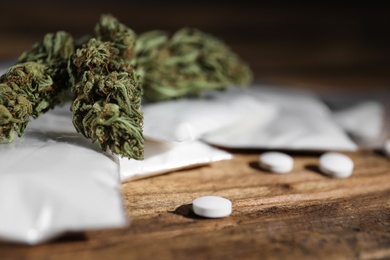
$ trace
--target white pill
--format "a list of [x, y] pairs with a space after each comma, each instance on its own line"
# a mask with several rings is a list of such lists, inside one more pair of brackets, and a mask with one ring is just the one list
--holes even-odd
[[231, 214], [232, 212], [232, 204], [230, 200], [221, 197], [215, 196], [206, 196], [195, 199], [193, 202], [193, 209], [194, 213], [200, 216], [208, 218], [220, 218], [225, 217]]
[[262, 169], [276, 173], [286, 173], [290, 172], [293, 168], [293, 164], [294, 164], [293, 158], [289, 155], [284, 153], [278, 152], [265, 152], [259, 156], [259, 165]]
[[321, 154], [319, 166], [321, 172], [331, 177], [338, 178], [346, 178], [350, 176], [352, 174], [354, 166], [352, 159], [347, 156], [346, 155], [334, 152], [329, 152], [322, 155]]
[[384, 149], [383, 149], [386, 156], [389, 157], [390, 157], [390, 139], [386, 141], [384, 145]]

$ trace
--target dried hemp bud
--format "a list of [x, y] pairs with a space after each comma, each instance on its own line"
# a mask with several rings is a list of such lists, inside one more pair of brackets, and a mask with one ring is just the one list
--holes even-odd
[[129, 56], [133, 51], [133, 47], [135, 43], [135, 37], [127, 35], [132, 35], [131, 31], [111, 16], [102, 16], [100, 23], [96, 27], [98, 39], [93, 38], [76, 51], [72, 57], [69, 67], [73, 84], [72, 89], [77, 96], [72, 105], [73, 123], [78, 131], [93, 142], [97, 141], [102, 150], [110, 149], [111, 151], [124, 157], [134, 158], [138, 160], [143, 159], [144, 141], [142, 130], [143, 115], [141, 111], [141, 104], [142, 88], [138, 77], [131, 66]]
[[125, 25], [119, 22], [116, 18], [109, 14], [105, 14], [101, 16], [100, 21], [96, 24], [95, 28], [95, 32], [99, 40], [106, 42], [112, 42], [116, 48], [120, 51], [120, 55], [124, 58], [124, 62], [129, 62], [133, 58], [133, 54], [136, 42], [136, 35], [134, 31], [129, 28]]
[[141, 75], [145, 98], [151, 101], [156, 101], [167, 100], [187, 96], [201, 94], [203, 90], [210, 89], [225, 89], [232, 85], [247, 85], [251, 83], [252, 79], [252, 73], [248, 65], [243, 62], [230, 48], [219, 39], [211, 35], [196, 29], [190, 28], [183, 28], [175, 33], [171, 38], [168, 33], [161, 31], [152, 31], [139, 35], [136, 44], [134, 61], [137, 72]]
[[50, 102], [53, 91], [53, 82], [51, 78], [47, 73], [47, 68], [45, 65], [34, 62], [27, 62], [12, 66], [0, 79], [0, 141], [3, 141], [4, 137], [13, 142], [14, 130], [21, 138], [28, 123], [30, 116], [36, 117], [48, 110], [51, 106]]
[[69, 95], [70, 87], [69, 76], [67, 68], [69, 59], [74, 51], [74, 42], [73, 37], [68, 33], [63, 31], [59, 31], [55, 33], [49, 33], [45, 35], [43, 41], [35, 44], [32, 49], [22, 54], [19, 58], [18, 63], [30, 61], [38, 62], [47, 65], [47, 72], [53, 80], [55, 92], [52, 96], [52, 100], [50, 102], [50, 108], [52, 108], [56, 105], [63, 102], [66, 95]]
[[36, 43], [31, 50], [22, 54], [19, 59], [16, 65], [12, 66], [0, 79], [1, 86], [0, 91], [0, 142], [5, 138], [12, 142], [15, 131], [21, 138], [31, 115], [35, 118], [62, 102], [65, 91], [70, 89], [69, 77], [67, 66], [68, 60], [73, 52], [73, 38], [66, 32], [60, 31], [54, 34], [46, 34], [42, 42]]

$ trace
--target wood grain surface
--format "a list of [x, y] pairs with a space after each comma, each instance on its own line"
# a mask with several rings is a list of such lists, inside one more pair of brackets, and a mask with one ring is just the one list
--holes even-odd
[[[282, 175], [275, 175], [260, 170], [257, 165], [258, 151], [232, 151], [236, 157], [232, 160], [122, 184], [123, 204], [132, 223], [125, 229], [101, 230], [70, 234], [48, 243], [33, 247], [4, 243], [0, 243], [0, 259], [390, 259], [390, 160], [377, 151], [366, 150], [348, 154], [356, 163], [352, 177], [345, 179], [332, 179], [321, 174], [318, 169], [318, 154], [292, 153], [295, 163], [293, 173]], [[221, 37], [253, 67], [256, 82], [308, 89], [325, 96], [339, 97], [346, 102], [353, 95], [362, 98], [375, 97], [387, 106], [390, 99], [390, 63], [389, 10], [383, 5], [347, 5], [325, 4], [321, 6], [289, 4], [278, 6], [265, 1], [260, 4], [222, 5], [215, 3], [197, 2], [179, 5], [172, 1], [165, 3], [151, 1], [130, 3], [113, 0], [110, 5], [91, 1], [60, 1], [55, 5], [48, 1], [2, 3], [0, 21], [0, 60], [12, 60], [41, 38], [44, 33], [63, 29], [80, 36], [91, 31], [100, 14], [104, 12], [111, 12], [138, 32], [159, 28], [172, 31], [185, 25], [197, 27]], [[195, 216], [191, 209], [192, 199], [205, 195], [225, 196], [233, 202], [232, 216], [220, 219], [207, 219]]]
[[[293, 155], [295, 160], [294, 170], [290, 174], [280, 175], [271, 174], [260, 170], [257, 166], [258, 155], [254, 153], [236, 153], [234, 160], [215, 163], [211, 165], [177, 172], [156, 177], [123, 184], [122, 191], [126, 211], [131, 219], [131, 224], [127, 229], [96, 231], [70, 235], [44, 245], [33, 247], [4, 244], [0, 244], [0, 256], [4, 259], [21, 259], [26, 258], [49, 259], [211, 259], [390, 259], [390, 161], [379, 154], [368, 152], [348, 153], [355, 162], [355, 170], [353, 176], [347, 179], [332, 179], [318, 173], [318, 155]], [[191, 209], [191, 203], [194, 198], [204, 195], [215, 195], [225, 197], [233, 201], [233, 212], [231, 216], [220, 219], [207, 219], [195, 216]]]

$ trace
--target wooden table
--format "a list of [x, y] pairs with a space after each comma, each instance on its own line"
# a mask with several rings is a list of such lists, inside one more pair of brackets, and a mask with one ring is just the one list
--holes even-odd
[[[260, 171], [256, 165], [258, 153], [235, 153], [236, 157], [230, 161], [219, 162], [208, 166], [185, 170], [161, 176], [123, 184], [122, 191], [126, 211], [131, 217], [131, 225], [125, 229], [87, 232], [63, 238], [47, 244], [34, 247], [0, 244], [0, 255], [5, 259], [16, 257], [35, 257], [39, 259], [111, 259], [115, 258], [160, 259], [341, 259], [388, 259], [390, 255], [390, 160], [372, 152], [349, 153], [356, 165], [353, 176], [347, 179], [331, 179], [320, 174], [317, 168], [319, 158], [315, 155], [294, 155], [295, 165], [293, 172], [286, 175], [275, 175]], [[191, 203], [194, 198], [204, 195], [217, 195], [231, 199], [233, 203], [233, 212], [231, 216], [221, 219], [206, 219], [198, 217], [191, 212]]]
[[[92, 231], [69, 235], [43, 245], [33, 247], [1, 243], [0, 248], [0, 259], [174, 259], [390, 259], [390, 160], [376, 151], [367, 150], [347, 154], [356, 162], [353, 176], [347, 179], [331, 179], [318, 172], [318, 154], [294, 153], [295, 165], [292, 173], [285, 175], [273, 175], [259, 169], [256, 162], [260, 151], [233, 151], [235, 159], [123, 184], [122, 191], [125, 208], [132, 222], [126, 229]], [[251, 63], [257, 82], [308, 89], [325, 95], [338, 93], [377, 97], [382, 101], [390, 98], [390, 51], [388, 10], [381, 6], [327, 6], [320, 8], [309, 6], [273, 6], [269, 4], [235, 6], [210, 4], [164, 5], [152, 1], [152, 5], [129, 5], [121, 1], [113, 1], [111, 6], [80, 1], [76, 7], [61, 2], [55, 6], [24, 3], [25, 9], [17, 9], [17, 5], [10, 3], [4, 6], [1, 23], [0, 58], [4, 60], [16, 57], [46, 33], [60, 28], [81, 35], [89, 31], [100, 13], [108, 10], [139, 31], [158, 28], [174, 30], [184, 25], [195, 26], [223, 37], [244, 58]], [[216, 195], [228, 198], [234, 203], [232, 216], [221, 219], [206, 219], [195, 216], [191, 209], [192, 199], [205, 195]]]

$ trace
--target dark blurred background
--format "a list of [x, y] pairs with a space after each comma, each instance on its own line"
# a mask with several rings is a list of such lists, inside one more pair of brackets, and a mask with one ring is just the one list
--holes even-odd
[[258, 1], [251, 3], [244, 1], [237, 1], [230, 3], [211, 1], [121, 1], [117, 0], [105, 1], [77, 0], [65, 1], [15, 1], [1, 2], [0, 31], [0, 60], [9, 60], [13, 59], [29, 48], [37, 41], [41, 40], [45, 33], [64, 29], [77, 37], [93, 32], [94, 26], [102, 13], [110, 13], [138, 33], [154, 29], [162, 29], [172, 32], [184, 26], [195, 27], [220, 37], [235, 51], [250, 64], [255, 74], [255, 82], [318, 90], [339, 89], [374, 91], [383, 95], [390, 89], [390, 10], [386, 5], [386, 1], [357, 4], [353, 2], [310, 1], [293, 3], [295, 1]]

